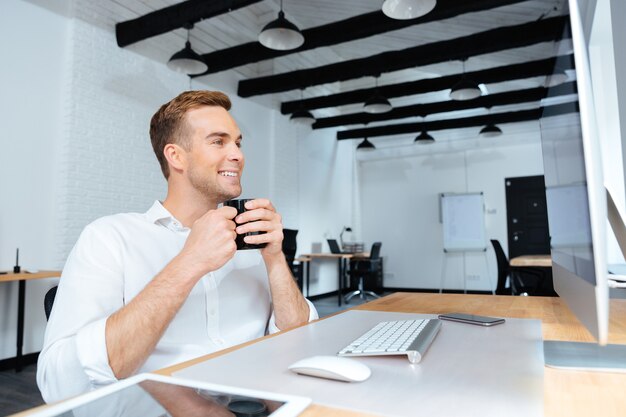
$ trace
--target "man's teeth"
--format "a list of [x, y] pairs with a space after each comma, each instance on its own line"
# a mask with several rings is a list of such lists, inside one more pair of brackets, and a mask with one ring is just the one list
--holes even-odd
[[222, 171], [221, 173], [220, 171], [220, 175], [224, 176], [235, 177], [237, 176], [237, 173], [235, 172], [226, 171]]

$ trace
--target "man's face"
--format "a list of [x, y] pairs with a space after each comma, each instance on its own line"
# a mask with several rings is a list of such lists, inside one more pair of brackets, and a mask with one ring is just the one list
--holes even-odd
[[242, 139], [240, 130], [232, 117], [224, 108], [216, 106], [204, 106], [190, 111], [186, 114], [187, 129], [191, 139], [191, 149], [188, 154], [187, 176], [192, 186], [210, 200], [219, 203], [239, 196], [242, 190], [240, 180], [244, 165], [244, 157], [240, 148]]

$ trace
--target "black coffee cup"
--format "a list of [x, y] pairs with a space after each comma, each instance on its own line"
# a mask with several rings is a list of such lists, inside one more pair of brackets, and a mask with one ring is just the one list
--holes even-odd
[[[244, 239], [245, 236], [249, 236], [258, 235], [266, 232], [249, 232], [242, 234], [237, 234], [235, 241], [237, 246], [237, 250], [256, 249], [260, 249], [265, 247], [267, 243], [257, 244], [250, 244], [245, 242]], [[238, 216], [248, 210], [245, 207], [245, 203], [253, 199], [236, 199], [224, 202], [224, 206], [234, 207], [237, 211]]]

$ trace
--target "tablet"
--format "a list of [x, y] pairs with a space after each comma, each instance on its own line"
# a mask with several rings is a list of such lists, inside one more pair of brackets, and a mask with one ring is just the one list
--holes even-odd
[[43, 417], [58, 416], [91, 417], [95, 416], [126, 417], [136, 416], [151, 417], [180, 416], [202, 416], [291, 417], [299, 415], [312, 401], [307, 398], [232, 387], [152, 374], [141, 374], [57, 404], [36, 409], [30, 416]]

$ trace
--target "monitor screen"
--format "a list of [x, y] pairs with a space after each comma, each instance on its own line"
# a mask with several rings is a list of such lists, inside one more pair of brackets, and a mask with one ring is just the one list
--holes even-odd
[[552, 114], [549, 104], [557, 98], [552, 96], [549, 89], [542, 106], [544, 110], [540, 123], [552, 261], [555, 290], [565, 301], [570, 309], [586, 327], [601, 345], [606, 344], [608, 332], [608, 294], [605, 243], [606, 206], [601, 165], [599, 137], [595, 129], [595, 112], [592, 95], [590, 70], [586, 43], [576, 0], [570, 0], [570, 23], [562, 30], [560, 38], [556, 42], [554, 73], [546, 79], [546, 85], [551, 86], [563, 69], [575, 67], [575, 71], [566, 71], [567, 75], [577, 79], [568, 98], [578, 102], [577, 112], [563, 115]]

